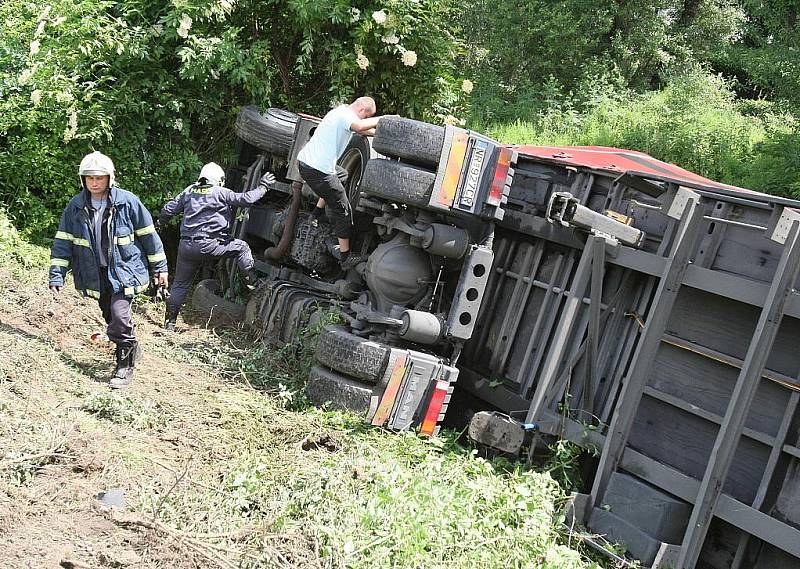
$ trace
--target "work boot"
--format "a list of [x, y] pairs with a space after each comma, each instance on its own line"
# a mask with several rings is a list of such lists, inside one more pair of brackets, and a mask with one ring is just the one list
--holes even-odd
[[250, 291], [254, 290], [258, 287], [260, 278], [259, 280], [258, 274], [254, 268], [252, 268], [243, 272], [243, 277], [245, 284]]
[[130, 344], [117, 344], [116, 355], [116, 367], [113, 375], [108, 385], [113, 389], [118, 389], [127, 387], [132, 381], [134, 377], [134, 370], [137, 359], [141, 356], [141, 352], [138, 347], [138, 342], [134, 342]]
[[165, 330], [174, 331], [176, 326], [176, 323], [178, 315], [178, 310], [172, 310], [167, 306], [165, 317], [165, 321], [163, 327]]

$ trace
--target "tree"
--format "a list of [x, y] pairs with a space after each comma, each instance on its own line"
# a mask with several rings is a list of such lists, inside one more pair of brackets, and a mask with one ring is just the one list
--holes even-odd
[[7, 0], [0, 5], [0, 200], [30, 233], [46, 236], [67, 199], [78, 190], [75, 169], [82, 155], [93, 149], [103, 150], [116, 161], [122, 186], [139, 193], [152, 208], [192, 180], [202, 162], [212, 159], [225, 163], [233, 148], [232, 127], [237, 110], [242, 104], [276, 105], [318, 114], [360, 93], [374, 94], [382, 112], [395, 112], [437, 121], [464, 111], [466, 100], [457, 66], [460, 43], [440, 21], [449, 19], [459, 0], [359, 0], [356, 7], [346, 0], [177, 0], [167, 3], [154, 0], [54, 0], [44, 7], [28, 0]]

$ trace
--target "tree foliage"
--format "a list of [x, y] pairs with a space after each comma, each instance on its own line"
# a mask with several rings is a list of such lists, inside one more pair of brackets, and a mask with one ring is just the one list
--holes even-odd
[[103, 150], [115, 160], [121, 185], [140, 194], [152, 208], [192, 180], [204, 160], [225, 161], [232, 149], [232, 125], [238, 108], [243, 104], [276, 105], [318, 114], [359, 94], [374, 94], [381, 112], [393, 112], [438, 121], [464, 110], [465, 98], [455, 61], [462, 45], [442, 22], [450, 19], [457, 0], [390, 0], [386, 2], [333, 0], [178, 0], [168, 3], [151, 0], [54, 0], [46, 5], [25, 0], [6, 0], [0, 8], [0, 199], [30, 234], [48, 234], [63, 205], [78, 189], [76, 170], [81, 156], [93, 149]]
[[463, 21], [475, 17], [478, 23], [468, 58], [475, 86], [472, 98], [471, 124], [477, 128], [490, 128], [511, 141], [570, 144], [605, 144], [641, 150], [722, 181], [759, 190], [800, 197], [800, 125], [800, 42], [797, 0], [603, 0], [514, 1], [498, 5], [487, 0], [472, 0], [473, 8]]
[[139, 193], [153, 209], [192, 179], [203, 161], [229, 162], [233, 148], [232, 125], [240, 105], [278, 106], [316, 114], [362, 93], [375, 96], [380, 111], [440, 122], [462, 123], [479, 129], [526, 119], [540, 132], [568, 132], [570, 140], [604, 141], [649, 152], [724, 181], [779, 193], [797, 193], [799, 188], [800, 40], [796, 0], [428, 0], [53, 0], [46, 5], [28, 0], [5, 0], [0, 6], [0, 200], [29, 234], [47, 235], [66, 200], [78, 189], [76, 167], [82, 155], [96, 148], [114, 157], [122, 186]]

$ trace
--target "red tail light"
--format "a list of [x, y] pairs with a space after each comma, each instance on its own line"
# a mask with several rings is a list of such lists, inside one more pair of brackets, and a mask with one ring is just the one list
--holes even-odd
[[511, 167], [514, 151], [508, 148], [501, 148], [499, 154], [493, 180], [486, 203], [490, 205], [497, 206], [501, 206], [504, 189], [507, 184], [507, 180]]
[[431, 397], [424, 419], [420, 428], [419, 434], [423, 436], [431, 436], [436, 434], [436, 426], [440, 418], [441, 411], [447, 395], [449, 387], [449, 381], [437, 380], [433, 391]]

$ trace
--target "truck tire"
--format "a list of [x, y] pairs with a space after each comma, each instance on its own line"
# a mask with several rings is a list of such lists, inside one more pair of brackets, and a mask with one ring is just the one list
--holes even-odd
[[293, 139], [297, 115], [283, 109], [269, 108], [262, 113], [257, 106], [245, 106], [240, 110], [235, 123], [235, 132], [241, 139], [262, 151], [281, 157], [288, 157]]
[[368, 138], [360, 135], [354, 135], [342, 154], [339, 159], [337, 165], [347, 170], [348, 176], [345, 186], [346, 194], [353, 210], [357, 207], [360, 194], [360, 183], [363, 176], [364, 170], [370, 159], [372, 154], [370, 143]]
[[360, 188], [362, 192], [401, 203], [418, 206], [427, 206], [430, 198], [435, 179], [435, 174], [427, 170], [397, 161], [385, 159], [373, 159], [368, 162]]
[[365, 417], [369, 409], [372, 392], [371, 386], [320, 366], [311, 367], [305, 391], [308, 398], [314, 405], [319, 406], [329, 403], [334, 409], [352, 412]]
[[192, 308], [198, 312], [209, 318], [212, 325], [227, 325], [239, 323], [244, 319], [246, 307], [226, 299], [220, 296], [220, 284], [218, 280], [214, 279], [209, 279], [199, 282], [196, 286], [192, 296]]
[[375, 150], [385, 155], [399, 158], [407, 162], [425, 166], [438, 166], [444, 141], [445, 127], [392, 115], [381, 117], [378, 123], [373, 143]]
[[391, 350], [388, 346], [356, 336], [348, 332], [344, 328], [337, 326], [331, 326], [324, 329], [319, 336], [315, 355], [317, 360], [327, 367], [348, 376], [373, 383], [377, 382], [383, 375], [387, 366]]

